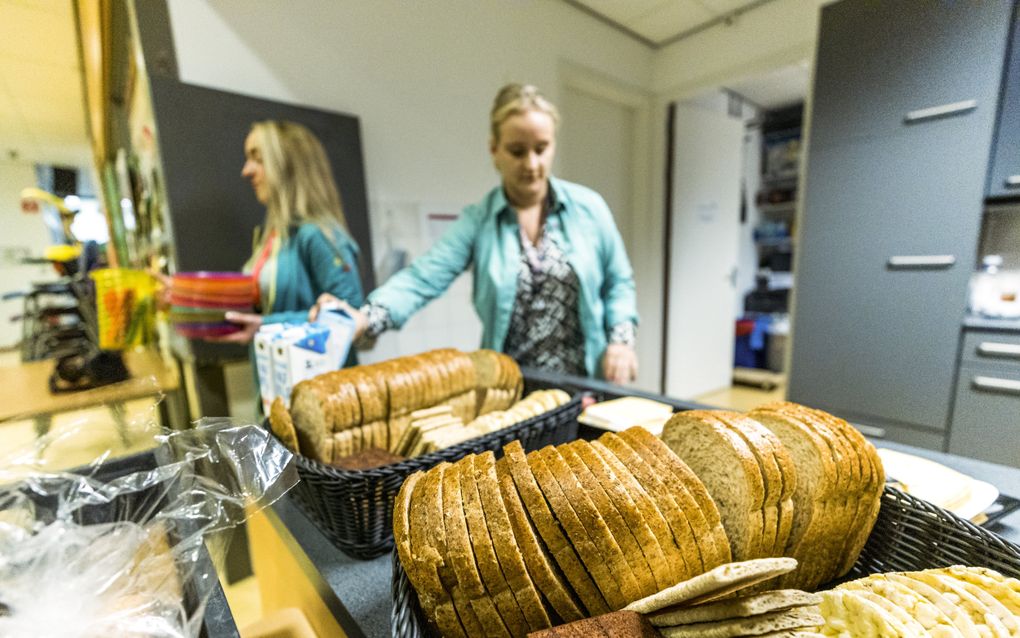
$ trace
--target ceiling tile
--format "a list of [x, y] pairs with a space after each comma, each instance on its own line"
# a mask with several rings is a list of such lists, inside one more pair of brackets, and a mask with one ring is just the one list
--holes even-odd
[[584, 5], [596, 12], [622, 25], [639, 18], [665, 4], [668, 0], [574, 0], [579, 4]]
[[760, 0], [697, 0], [704, 6], [716, 14], [726, 14], [756, 3]]
[[70, 2], [55, 1], [43, 3], [37, 8], [9, 0], [0, 0], [0, 12], [4, 19], [0, 21], [0, 54], [13, 56], [25, 60], [60, 62], [77, 64], [77, 43], [72, 11]]
[[715, 17], [713, 13], [695, 0], [670, 0], [653, 11], [634, 21], [630, 22], [626, 26], [655, 42], [661, 42], [677, 34], [693, 28]]

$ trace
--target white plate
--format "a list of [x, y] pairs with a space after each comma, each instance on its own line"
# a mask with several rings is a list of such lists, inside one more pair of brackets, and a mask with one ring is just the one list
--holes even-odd
[[967, 502], [955, 508], [954, 513], [963, 518], [970, 520], [974, 519], [987, 510], [990, 506], [996, 502], [1000, 494], [996, 487], [986, 482], [973, 479], [971, 495]]

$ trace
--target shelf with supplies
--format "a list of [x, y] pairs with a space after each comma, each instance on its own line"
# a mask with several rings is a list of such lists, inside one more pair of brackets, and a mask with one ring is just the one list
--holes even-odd
[[796, 213], [797, 203], [795, 200], [780, 202], [764, 202], [758, 204], [758, 208], [761, 213], [767, 215], [792, 215]]

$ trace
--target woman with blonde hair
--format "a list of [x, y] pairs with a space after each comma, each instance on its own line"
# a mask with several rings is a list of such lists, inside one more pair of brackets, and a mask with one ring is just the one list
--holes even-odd
[[[637, 318], [635, 289], [631, 265], [610, 211], [603, 198], [591, 189], [551, 176], [559, 116], [556, 108], [531, 85], [509, 84], [499, 91], [490, 114], [490, 154], [502, 181], [479, 202], [465, 208], [459, 218], [431, 249], [372, 293], [360, 312], [354, 311], [360, 332], [370, 339], [388, 329], [401, 327], [409, 317], [432, 299], [442, 294], [463, 271], [471, 267], [474, 279], [474, 305], [483, 325], [482, 346], [505, 352], [524, 365], [562, 373], [601, 377], [616, 383], [627, 383], [636, 377], [637, 361], [634, 346]], [[326, 295], [319, 304], [336, 301]]]
[[252, 256], [245, 266], [257, 283], [260, 314], [228, 312], [225, 319], [243, 326], [241, 331], [222, 337], [219, 341], [248, 343], [262, 324], [287, 321], [302, 322], [307, 318], [307, 310], [321, 294], [329, 294], [355, 306], [361, 305], [363, 296], [358, 269], [358, 246], [348, 232], [339, 194], [326, 153], [318, 139], [304, 126], [293, 122], [270, 120], [254, 123], [245, 141], [245, 162], [240, 176], [250, 181], [258, 201], [266, 206], [265, 222], [258, 232]]

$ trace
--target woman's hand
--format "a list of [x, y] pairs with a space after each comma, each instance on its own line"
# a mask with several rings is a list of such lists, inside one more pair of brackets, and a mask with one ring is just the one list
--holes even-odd
[[251, 313], [231, 312], [225, 313], [225, 320], [232, 323], [238, 324], [242, 327], [239, 331], [219, 337], [212, 337], [207, 339], [207, 341], [221, 343], [229, 343], [246, 344], [251, 342], [263, 321], [262, 315]]
[[315, 321], [321, 311], [328, 308], [338, 308], [343, 310], [349, 314], [355, 321], [355, 329], [354, 340], [358, 339], [366, 332], [368, 325], [368, 319], [365, 314], [354, 308], [344, 301], [328, 293], [322, 293], [316, 301], [315, 305], [310, 309], [308, 319], [310, 322]]
[[609, 382], [621, 385], [633, 381], [637, 375], [637, 356], [633, 346], [619, 343], [611, 343], [607, 347], [602, 364], [604, 378]]

